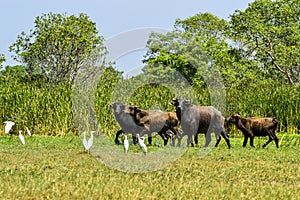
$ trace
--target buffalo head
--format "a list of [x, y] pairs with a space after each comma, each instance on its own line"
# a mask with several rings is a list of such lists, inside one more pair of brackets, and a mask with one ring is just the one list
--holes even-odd
[[232, 114], [230, 117], [226, 118], [225, 117], [225, 122], [231, 123], [235, 123], [236, 124], [241, 117], [239, 114]]
[[126, 106], [126, 104], [115, 102], [111, 104], [110, 107], [112, 109], [113, 109], [115, 114], [119, 114], [123, 111], [125, 110]]
[[175, 106], [177, 108], [181, 109], [185, 106], [190, 105], [190, 101], [189, 100], [181, 99], [173, 98], [171, 103], [170, 101], [170, 105]]

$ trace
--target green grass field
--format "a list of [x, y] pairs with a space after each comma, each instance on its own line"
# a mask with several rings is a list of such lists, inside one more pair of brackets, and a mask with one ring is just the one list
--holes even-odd
[[[287, 136], [280, 134], [280, 148], [276, 149], [274, 142], [270, 143], [264, 150], [261, 146], [267, 138], [255, 138], [256, 149], [250, 148], [249, 143], [246, 148], [242, 148], [242, 138], [231, 138], [233, 148], [228, 150], [223, 139], [218, 148], [213, 148], [205, 157], [199, 158], [200, 147], [189, 148], [185, 150], [184, 154], [163, 169], [146, 173], [127, 173], [108, 167], [83, 149], [80, 137], [70, 136], [59, 137], [49, 136], [38, 136], [26, 137], [26, 144], [22, 146], [17, 137], [1, 136], [0, 141], [1, 150], [0, 155], [0, 199], [300, 199], [300, 137], [295, 135]], [[137, 159], [151, 159], [151, 153], [146, 156], [142, 156], [137, 146], [130, 146], [130, 154], [138, 154]], [[163, 147], [148, 147], [149, 152], [155, 152]], [[121, 151], [123, 146], [115, 146], [111, 140], [112, 147]], [[101, 144], [96, 142], [91, 151], [95, 148]]]

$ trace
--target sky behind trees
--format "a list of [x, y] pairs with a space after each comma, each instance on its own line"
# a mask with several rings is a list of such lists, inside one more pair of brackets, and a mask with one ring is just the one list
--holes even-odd
[[[9, 1], [1, 1], [2, 10], [0, 14], [2, 21], [2, 28], [0, 32], [1, 43], [0, 44], [0, 53], [4, 54], [7, 60], [3, 64], [4, 66], [9, 65], [14, 65], [18, 64], [11, 57], [13, 54], [9, 52], [9, 46], [13, 44], [16, 40], [18, 35], [23, 31], [27, 34], [33, 27], [35, 18], [43, 13], [66, 13], [67, 15], [85, 13], [89, 16], [92, 21], [96, 22], [99, 33], [107, 39], [124, 32], [134, 29], [146, 27], [154, 27], [171, 30], [176, 18], [183, 19], [194, 15], [201, 12], [209, 12], [221, 18], [228, 20], [229, 15], [233, 13], [235, 9], [244, 10], [248, 4], [254, 1], [250, 0], [232, 0], [229, 2], [225, 0], [198, 1], [192, 0], [181, 1], [177, 0], [173, 1], [167, 0], [162, 1], [158, 0], [146, 1], [133, 0], [123, 1], [118, 0], [102, 1], [94, 1], [92, 0], [82, 1], [65, 0], [67, 1], [50, 0], [41, 1], [31, 0], [23, 1], [15, 0]], [[136, 58], [139, 54], [136, 55], [129, 55], [120, 59], [121, 62], [130, 63], [135, 66], [141, 61]]]

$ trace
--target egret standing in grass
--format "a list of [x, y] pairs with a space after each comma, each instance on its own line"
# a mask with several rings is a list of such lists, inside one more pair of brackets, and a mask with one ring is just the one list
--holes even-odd
[[82, 143], [85, 149], [88, 150], [89, 149], [88, 146], [86, 138], [86, 132], [83, 132], [83, 138]]
[[82, 142], [85, 149], [86, 150], [87, 150], [88, 152], [91, 147], [93, 143], [93, 131], [90, 132], [91, 135], [88, 141], [86, 139], [86, 132], [83, 133], [83, 138]]
[[28, 127], [26, 125], [25, 129], [26, 127], [26, 131], [29, 136], [31, 136], [31, 133]]
[[138, 143], [142, 150], [145, 156], [147, 153], [147, 148], [144, 142], [145, 137], [144, 139], [144, 137], [140, 137], [139, 134], [137, 134], [138, 138]]
[[13, 125], [15, 125], [15, 123], [11, 121], [4, 121], [5, 127], [5, 134], [9, 133]]
[[129, 142], [127, 138], [127, 135], [123, 136], [125, 137], [124, 142], [124, 150], [126, 154], [129, 148]]
[[88, 141], [88, 147], [90, 148], [93, 144], [93, 133], [96, 131], [90, 131], [90, 137]]
[[24, 145], [25, 144], [25, 140], [23, 134], [22, 136], [22, 132], [23, 131], [19, 130], [19, 138], [22, 144]]

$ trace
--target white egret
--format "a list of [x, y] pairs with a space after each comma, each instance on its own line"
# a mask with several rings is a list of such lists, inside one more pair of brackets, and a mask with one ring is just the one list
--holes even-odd
[[88, 147], [88, 149], [91, 148], [91, 147], [93, 143], [93, 133], [96, 131], [91, 131], [90, 133], [90, 137], [87, 143]]
[[127, 138], [127, 135], [123, 136], [125, 137], [124, 142], [124, 149], [125, 153], [128, 151], [129, 147], [129, 142]]
[[25, 129], [26, 127], [26, 131], [29, 136], [31, 136], [31, 133], [28, 127], [26, 125]]
[[11, 129], [14, 124], [15, 126], [15, 123], [11, 121], [4, 121], [5, 127], [5, 132], [6, 134], [9, 133], [9, 132]]
[[86, 138], [86, 132], [83, 132], [83, 138], [82, 142], [85, 149], [88, 150], [88, 146]]
[[88, 150], [89, 150], [93, 143], [93, 132], [91, 132], [91, 136], [87, 142], [86, 137], [86, 132], [83, 133], [83, 138], [82, 142], [85, 149]]
[[22, 136], [22, 132], [23, 131], [19, 130], [19, 138], [22, 144], [24, 145], [25, 144], [25, 140], [23, 134]]
[[138, 133], [137, 135], [138, 137], [138, 141], [139, 145], [141, 148], [145, 156], [147, 153], [147, 148], [144, 142], [145, 137], [144, 139], [144, 137], [140, 137]]

